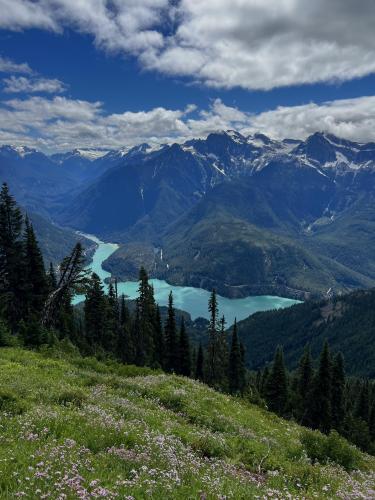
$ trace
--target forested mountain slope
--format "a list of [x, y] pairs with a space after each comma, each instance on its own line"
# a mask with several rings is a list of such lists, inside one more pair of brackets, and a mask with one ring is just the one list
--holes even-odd
[[299, 304], [283, 310], [257, 313], [245, 320], [238, 323], [239, 336], [245, 345], [248, 366], [255, 369], [262, 367], [272, 359], [272, 354], [278, 345], [283, 345], [286, 362], [290, 368], [295, 368], [306, 344], [310, 344], [314, 357], [317, 357], [324, 340], [328, 340], [332, 350], [342, 352], [345, 358], [347, 373], [369, 377], [375, 377], [375, 290], [356, 292], [324, 301], [309, 301], [303, 304]]

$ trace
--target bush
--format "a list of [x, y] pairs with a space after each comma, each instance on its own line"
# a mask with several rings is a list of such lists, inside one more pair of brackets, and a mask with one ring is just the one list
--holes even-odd
[[10, 391], [0, 390], [0, 412], [4, 412], [8, 413], [12, 415], [17, 415], [23, 413], [24, 409], [24, 405], [21, 403], [16, 395]]
[[341, 466], [347, 470], [352, 470], [360, 467], [361, 463], [361, 455], [358, 449], [351, 445], [335, 431], [331, 431], [328, 437], [317, 431], [306, 430], [302, 432], [301, 438], [301, 442], [305, 449], [308, 457], [314, 462], [318, 462], [322, 464], [332, 462]]
[[59, 394], [57, 398], [57, 402], [61, 405], [68, 406], [72, 406], [81, 407], [84, 402], [86, 399], [86, 395], [81, 391], [80, 390], [68, 389]]

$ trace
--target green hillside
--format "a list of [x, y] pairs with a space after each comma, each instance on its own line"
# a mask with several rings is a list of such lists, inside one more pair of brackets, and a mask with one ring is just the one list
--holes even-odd
[[[334, 435], [328, 438], [281, 419], [243, 401], [218, 393], [202, 384], [186, 378], [163, 374], [142, 368], [101, 363], [95, 360], [65, 353], [59, 358], [13, 348], [2, 348], [0, 354], [0, 498], [124, 498], [128, 499], [247, 498], [372, 498], [374, 486], [375, 460], [359, 452]], [[310, 457], [331, 457], [331, 462], [325, 464], [311, 463]]]

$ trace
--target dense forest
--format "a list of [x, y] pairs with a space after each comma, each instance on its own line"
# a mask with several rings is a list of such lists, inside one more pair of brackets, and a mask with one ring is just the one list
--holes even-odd
[[[277, 347], [273, 362], [257, 372], [245, 370], [245, 347], [239, 339], [236, 321], [228, 334], [224, 318], [219, 315], [216, 292], [212, 291], [208, 306], [210, 317], [205, 346], [192, 344], [186, 329], [183, 315], [178, 323], [171, 292], [166, 317], [162, 320], [159, 307], [154, 298], [154, 292], [145, 270], [141, 268], [139, 275], [139, 295], [134, 304], [129, 304], [124, 296], [118, 296], [116, 282], [110, 281], [107, 295], [98, 276], [85, 268], [85, 253], [79, 242], [55, 270], [52, 264], [46, 267], [32, 223], [22, 213], [5, 183], [0, 192], [0, 346], [15, 345], [36, 349], [44, 345], [51, 346], [69, 343], [75, 346], [82, 355], [93, 355], [100, 358], [111, 357], [124, 363], [150, 367], [198, 379], [220, 391], [237, 395], [283, 416], [326, 433], [335, 430], [368, 452], [375, 453], [375, 387], [373, 381], [346, 377], [343, 355], [339, 351], [332, 356], [327, 342], [323, 343], [319, 361], [315, 364], [307, 346], [296, 370], [289, 372], [285, 366], [282, 346]], [[72, 298], [77, 292], [86, 295], [83, 307], [72, 305]]]

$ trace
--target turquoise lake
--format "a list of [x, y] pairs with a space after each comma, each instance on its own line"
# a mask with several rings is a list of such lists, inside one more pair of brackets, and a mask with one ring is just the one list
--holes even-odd
[[[200, 317], [208, 318], [208, 312], [207, 308], [210, 292], [200, 288], [170, 285], [165, 280], [151, 279], [150, 282], [154, 287], [156, 302], [161, 306], [167, 305], [169, 292], [173, 291], [174, 303], [176, 308], [189, 312], [193, 319]], [[258, 311], [262, 311], [288, 307], [300, 301], [276, 296], [252, 296], [236, 299], [230, 299], [222, 296], [218, 296], [218, 302], [220, 314], [225, 316], [228, 325], [233, 324], [235, 317], [239, 321]], [[93, 262], [87, 267], [97, 274], [103, 282], [106, 278], [110, 277], [110, 273], [106, 271], [102, 268], [102, 264], [119, 246], [113, 243], [104, 243], [94, 236], [85, 234], [85, 236], [95, 242], [98, 246], [93, 256]], [[118, 282], [118, 291], [119, 295], [123, 294], [130, 299], [137, 298], [138, 282], [134, 281]], [[83, 300], [85, 296], [76, 296], [73, 303], [77, 303]]]

